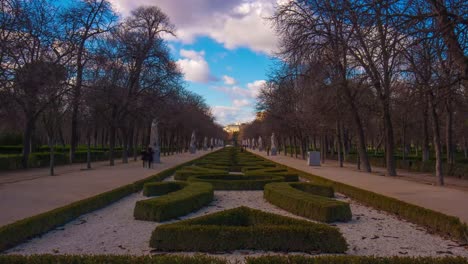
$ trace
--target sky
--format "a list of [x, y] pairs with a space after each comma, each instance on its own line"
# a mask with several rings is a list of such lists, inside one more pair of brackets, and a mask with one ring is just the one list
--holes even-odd
[[174, 58], [184, 74], [187, 89], [203, 96], [210, 107], [217, 122], [223, 125], [240, 122], [247, 122], [253, 120], [255, 116], [255, 101], [260, 89], [265, 82], [269, 69], [273, 64], [272, 56], [278, 47], [278, 40], [269, 20], [265, 19], [272, 16], [276, 5], [285, 0], [110, 0], [118, 12], [125, 16], [132, 10], [141, 5], [155, 5], [168, 15], [176, 28], [176, 37], [167, 37], [168, 44]]

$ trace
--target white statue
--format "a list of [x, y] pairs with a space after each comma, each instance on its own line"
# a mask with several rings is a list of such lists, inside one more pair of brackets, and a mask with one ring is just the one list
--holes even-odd
[[272, 133], [271, 140], [271, 153], [270, 151], [271, 156], [276, 156], [277, 152], [276, 143], [275, 135], [276, 134]]
[[196, 152], [196, 142], [195, 131], [193, 131], [191, 137], [190, 145], [189, 150], [191, 154], [195, 154]]
[[203, 145], [203, 149], [205, 152], [208, 148], [208, 138], [206, 137], [204, 137]]
[[259, 151], [263, 151], [263, 144], [261, 136], [259, 136], [258, 141], [258, 147]]
[[152, 148], [153, 152], [153, 163], [160, 163], [160, 152], [159, 139], [158, 126], [158, 122], [155, 120], [153, 120], [151, 126], [150, 147]]

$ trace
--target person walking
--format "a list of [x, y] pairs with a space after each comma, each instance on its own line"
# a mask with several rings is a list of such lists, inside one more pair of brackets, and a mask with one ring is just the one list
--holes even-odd
[[210, 146], [211, 151], [213, 151], [213, 145]]
[[270, 150], [270, 146], [267, 146], [267, 156], [269, 156]]
[[148, 159], [147, 151], [145, 150], [144, 149], [141, 153], [141, 157], [143, 168], [146, 168]]
[[152, 148], [150, 147], [148, 147], [147, 154], [148, 168], [150, 169], [152, 168], [153, 160], [153, 156], [154, 152]]

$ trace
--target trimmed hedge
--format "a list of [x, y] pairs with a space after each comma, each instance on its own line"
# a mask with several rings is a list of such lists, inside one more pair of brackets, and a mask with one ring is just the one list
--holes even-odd
[[193, 160], [165, 170], [155, 175], [98, 195], [87, 198], [56, 209], [17, 221], [13, 223], [0, 227], [0, 252], [6, 250], [24, 242], [25, 241], [34, 237], [45, 233], [57, 227], [61, 226], [82, 215], [104, 207], [119, 200], [124, 197], [133, 193], [141, 190], [146, 182], [159, 181], [172, 175], [175, 171], [197, 161]]
[[166, 256], [162, 255], [158, 256], [151, 255], [147, 256], [112, 255], [85, 255], [81, 256], [75, 255], [53, 255], [46, 254], [42, 255], [33, 255], [29, 256], [15, 255], [0, 255], [0, 264], [28, 264], [32, 263], [37, 264], [103, 264], [107, 263], [122, 264], [228, 264], [227, 260], [200, 255], [196, 255], [191, 257], [187, 256], [175, 256], [177, 255]]
[[150, 241], [150, 246], [160, 251], [190, 251], [213, 252], [247, 249], [271, 251], [291, 251], [333, 253], [344, 253], [347, 249], [347, 243], [338, 229], [330, 226], [264, 212], [245, 207], [236, 208], [200, 217], [169, 224], [159, 226], [153, 231]]
[[342, 193], [353, 199], [371, 207], [391, 213], [413, 223], [427, 228], [433, 232], [444, 236], [448, 236], [464, 243], [468, 243], [468, 226], [458, 218], [405, 202], [400, 200], [362, 189], [349, 185], [331, 180], [315, 175], [304, 172], [282, 164], [276, 163], [277, 165], [288, 169], [289, 171], [297, 173], [301, 177], [310, 180], [315, 183], [329, 185], [333, 187], [335, 191]]
[[265, 185], [269, 183], [276, 182], [282, 182], [285, 180], [284, 177], [275, 175], [269, 176], [263, 175], [247, 176], [241, 175], [230, 174], [226, 175], [202, 175], [192, 176], [188, 178], [188, 182], [203, 182], [212, 184], [215, 190], [263, 190]]
[[186, 183], [182, 182], [152, 182], [150, 183], [145, 183], [143, 189], [143, 195], [146, 196], [159, 196], [167, 194], [173, 192], [178, 191], [186, 187], [187, 185]]
[[175, 180], [186, 181], [188, 177], [197, 175], [210, 174], [228, 174], [227, 170], [212, 169], [203, 167], [195, 166], [187, 166], [175, 172]]
[[138, 201], [134, 209], [134, 219], [161, 222], [185, 215], [201, 208], [212, 201], [214, 194], [212, 185], [207, 183], [180, 183], [186, 186], [181, 189], [165, 195], [150, 199]]
[[[22, 154], [0, 154], [0, 170], [9, 170], [22, 169]], [[28, 161], [28, 167], [30, 168], [47, 167], [50, 163], [50, 152], [36, 152], [30, 154]], [[55, 152], [54, 157], [55, 165], [62, 165], [69, 164], [69, 157], [68, 153], [60, 152]], [[109, 152], [104, 151], [93, 150], [91, 153], [91, 161], [101, 161], [109, 159]], [[83, 163], [87, 161], [87, 151], [80, 150], [75, 153], [75, 163]], [[114, 152], [114, 156], [122, 156], [122, 150]]]
[[285, 210], [297, 215], [323, 222], [333, 222], [338, 221], [345, 222], [351, 220], [352, 216], [350, 208], [348, 203], [334, 200], [327, 197], [333, 197], [333, 189], [330, 187], [307, 183], [272, 183], [265, 186], [264, 193], [264, 198], [271, 203]]
[[468, 264], [468, 259], [461, 257], [444, 257], [440, 258], [422, 257], [385, 257], [363, 256], [319, 256], [315, 257], [297, 256], [261, 256], [263, 257], [246, 258], [246, 264]]

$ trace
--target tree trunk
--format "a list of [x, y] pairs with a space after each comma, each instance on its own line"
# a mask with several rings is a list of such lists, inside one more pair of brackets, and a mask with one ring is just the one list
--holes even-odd
[[55, 143], [53, 138], [50, 135], [49, 138], [49, 145], [50, 153], [49, 170], [49, 174], [50, 176], [54, 176], [55, 175], [54, 171], [55, 161], [55, 155], [54, 151], [55, 151], [54, 147]]
[[[363, 127], [361, 119], [357, 108], [352, 99], [348, 99], [349, 104], [351, 109], [351, 114], [353, 118], [353, 122], [355, 130], [358, 140], [357, 150], [360, 158], [360, 161], [363, 166], [364, 171], [369, 172], [371, 172], [371, 167], [368, 156], [366, 147], [365, 136]], [[350, 97], [349, 91], [344, 94], [346, 94], [348, 98], [349, 97]], [[347, 91], [347, 89], [344, 90]]]
[[446, 105], [447, 114], [446, 119], [446, 153], [447, 167], [450, 171], [450, 169], [454, 163], [453, 136], [453, 113], [450, 106], [450, 102], [447, 102]]
[[464, 145], [463, 149], [464, 147], [464, 155], [465, 159], [468, 159], [468, 143], [466, 137], [467, 136], [463, 136], [464, 143], [463, 147]]
[[31, 152], [31, 145], [33, 130], [34, 130], [35, 120], [31, 118], [26, 122], [26, 125], [23, 136], [23, 146], [22, 161], [22, 165], [24, 169], [27, 169], [28, 167], [29, 156]]
[[337, 118], [336, 125], [337, 143], [337, 149], [338, 147], [337, 155], [340, 168], [341, 167], [343, 167], [343, 159], [342, 152], [343, 154], [342, 147], [342, 139], [341, 134], [342, 136], [341, 126], [339, 121]]
[[91, 136], [92, 135], [88, 134], [87, 139], [87, 169], [91, 169]]
[[443, 186], [444, 184], [444, 180], [442, 168], [442, 156], [440, 132], [439, 119], [436, 107], [434, 100], [433, 95], [431, 95], [431, 105], [432, 123], [433, 133], [434, 147], [436, 162], [435, 169], [436, 177], [436, 181], [437, 185]]
[[115, 164], [114, 157], [114, 153], [116, 137], [116, 129], [114, 125], [113, 124], [110, 128], [110, 133], [109, 146], [109, 156], [110, 166], [114, 166]]
[[422, 155], [422, 161], [425, 162], [429, 161], [429, 137], [428, 118], [428, 113], [427, 106], [425, 110], [424, 108], [423, 117], [423, 136]]
[[384, 117], [384, 121], [385, 127], [384, 125], [385, 139], [385, 152], [387, 175], [390, 176], [396, 176], [395, 160], [394, 153], [394, 139], [392, 122], [390, 114], [390, 108], [388, 104], [389, 103], [384, 103], [384, 109], [383, 113]]

